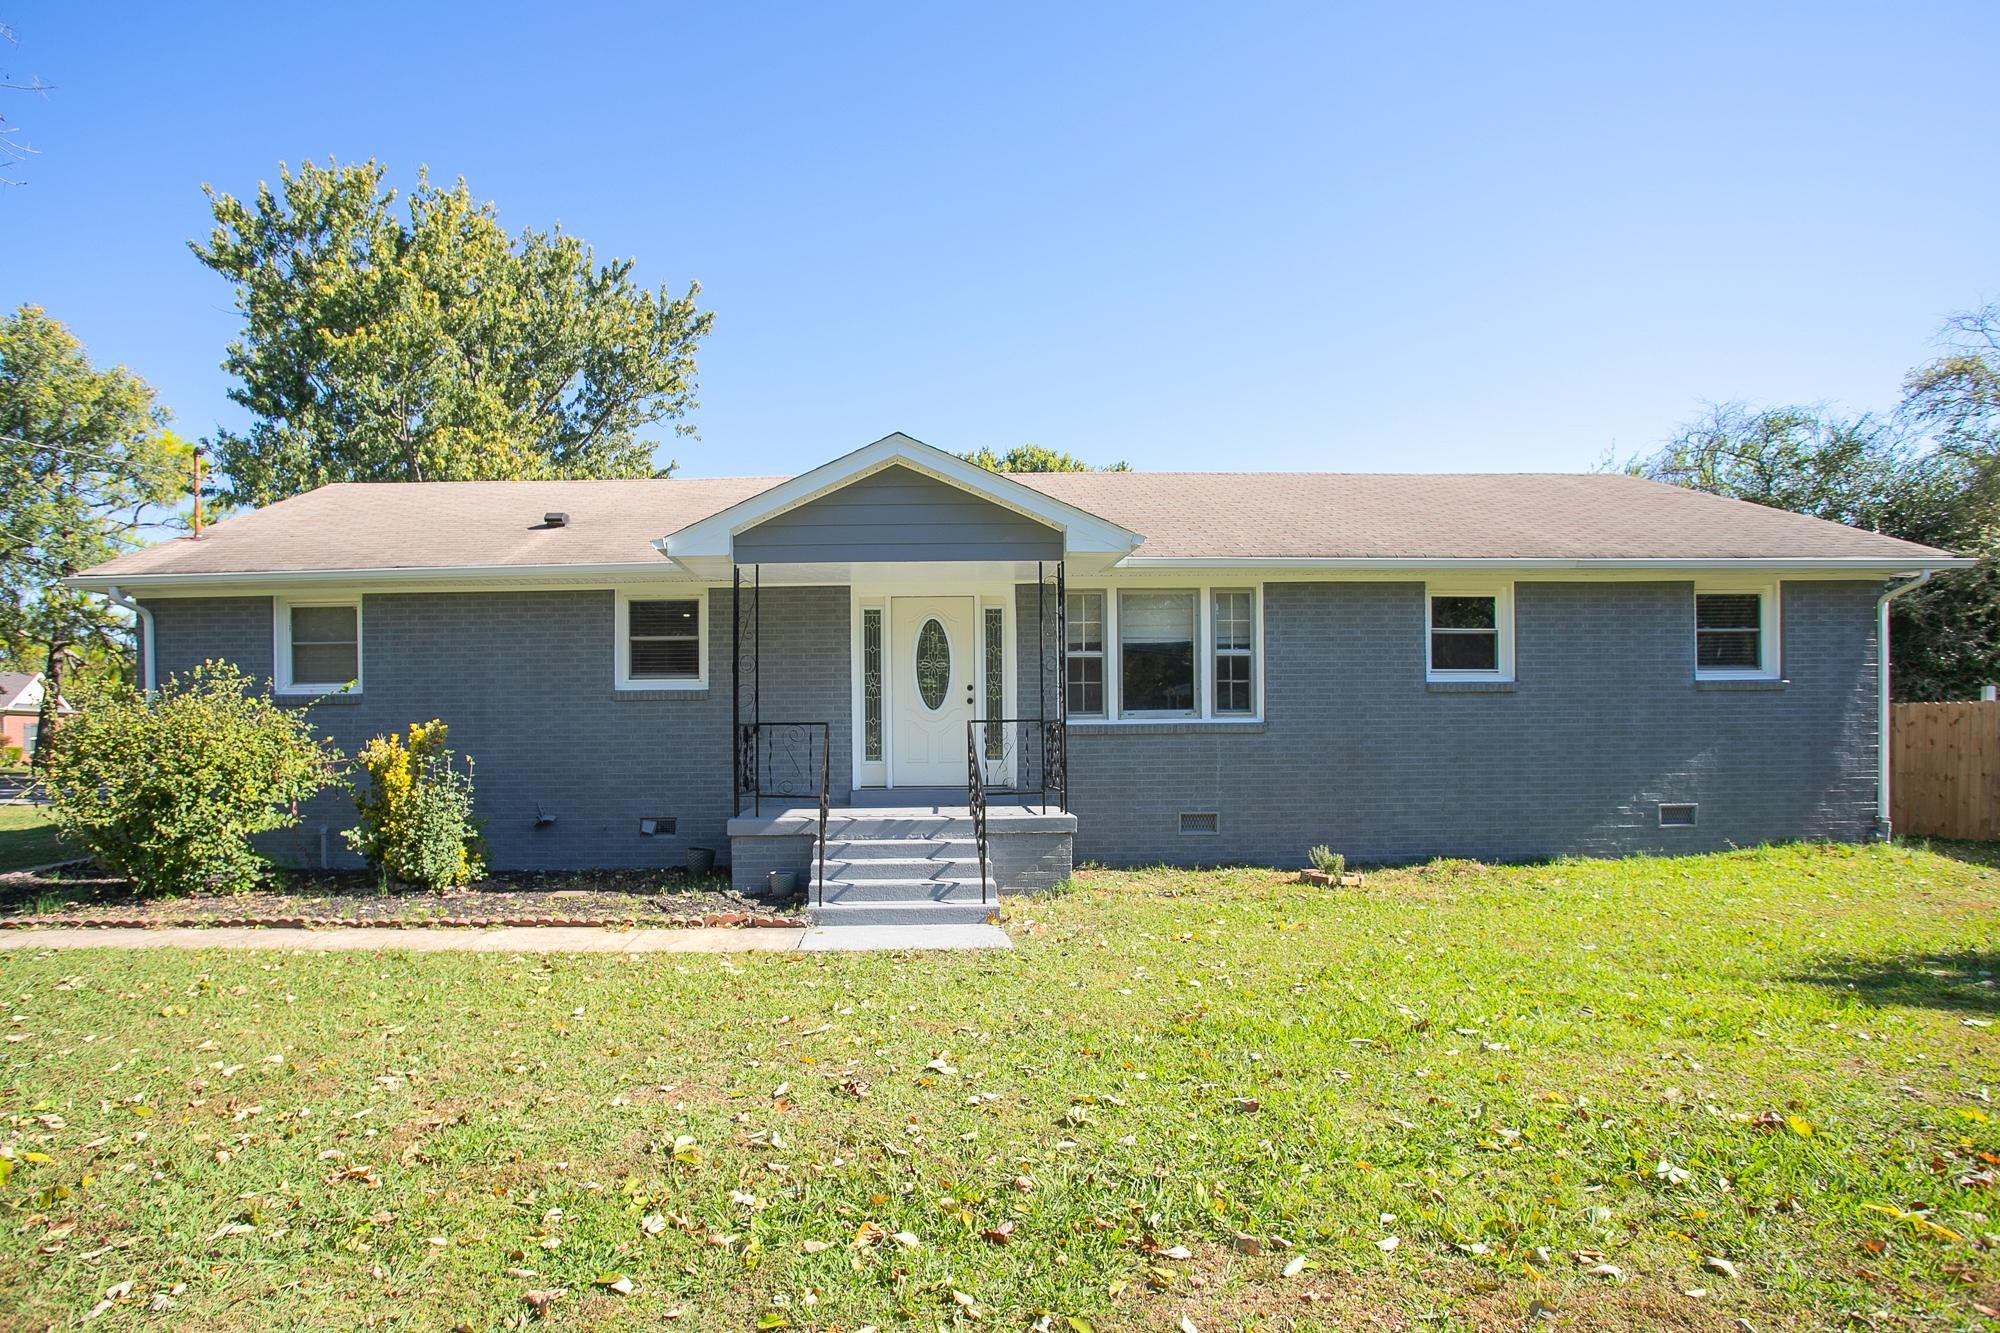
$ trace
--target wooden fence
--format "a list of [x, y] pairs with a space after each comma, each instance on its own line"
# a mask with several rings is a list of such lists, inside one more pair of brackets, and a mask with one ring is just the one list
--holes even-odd
[[1894, 704], [1891, 721], [1891, 787], [1893, 827], [1901, 835], [1988, 840], [2000, 839], [2000, 702]]

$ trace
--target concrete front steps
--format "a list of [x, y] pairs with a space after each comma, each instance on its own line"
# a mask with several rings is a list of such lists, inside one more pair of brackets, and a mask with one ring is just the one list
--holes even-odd
[[983, 897], [973, 819], [965, 806], [920, 807], [851, 806], [829, 813], [822, 879], [816, 809], [792, 809], [761, 817], [740, 817], [729, 822], [735, 883], [749, 889], [770, 868], [800, 867], [807, 912], [816, 924], [885, 926], [974, 925], [990, 921], [1001, 911], [1001, 894], [1046, 888], [1069, 874], [1075, 818], [1067, 813], [1007, 805], [991, 807], [988, 816], [988, 877]]
[[807, 892], [807, 910], [817, 924], [980, 924], [998, 909], [998, 892], [989, 880], [982, 903], [980, 865], [969, 814], [963, 821], [945, 815], [924, 820], [873, 818], [844, 812], [836, 835], [835, 821], [830, 819], [822, 881], [817, 858]]

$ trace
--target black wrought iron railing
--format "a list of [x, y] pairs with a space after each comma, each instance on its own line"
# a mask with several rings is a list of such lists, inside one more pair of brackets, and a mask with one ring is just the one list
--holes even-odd
[[987, 901], [989, 874], [988, 845], [988, 809], [990, 797], [1007, 797], [1038, 805], [1045, 814], [1051, 806], [1067, 810], [1067, 728], [1062, 718], [1027, 718], [975, 718], [967, 723], [968, 801], [981, 868], [983, 902]]
[[739, 813], [747, 802], [753, 814], [761, 815], [764, 798], [793, 803], [816, 800], [818, 823], [816, 887], [823, 906], [825, 851], [830, 809], [830, 753], [831, 725], [826, 722], [759, 722], [739, 723], [736, 750], [736, 806]]

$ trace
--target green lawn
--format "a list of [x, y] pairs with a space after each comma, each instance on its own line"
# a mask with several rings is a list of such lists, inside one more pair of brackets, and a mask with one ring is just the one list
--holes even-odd
[[1015, 951], [977, 955], [525, 957], [134, 952], [0, 953], [7, 1183], [0, 1185], [0, 1323], [66, 1326], [119, 1290], [92, 1327], [499, 1328], [529, 1291], [567, 1290], [547, 1311], [552, 1326], [705, 1328], [1026, 1327], [1047, 1311], [1055, 1329], [1222, 1328], [1457, 1327], [1696, 1328], [1832, 1326], [1885, 1313], [1943, 1327], [1975, 1325], [2000, 1299], [1999, 1156], [2000, 874], [1966, 852], [1798, 847], [1711, 857], [1490, 870], [1461, 864], [1373, 875], [1362, 890], [1310, 890], [1261, 871], [1087, 873], [1069, 895], [1018, 907]]
[[0, 806], [0, 873], [56, 861], [66, 854], [58, 842], [54, 826], [45, 812], [37, 807], [18, 805]]

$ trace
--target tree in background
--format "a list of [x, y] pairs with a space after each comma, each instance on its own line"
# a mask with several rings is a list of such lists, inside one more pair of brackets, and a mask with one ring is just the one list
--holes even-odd
[[1982, 685], [2000, 682], [2000, 305], [1954, 317], [1945, 327], [1945, 355], [1909, 373], [1903, 402], [1893, 419], [1834, 416], [1817, 407], [1748, 408], [1739, 404], [1712, 406], [1655, 452], [1622, 465], [1635, 475], [1827, 519], [1979, 557], [1976, 568], [1946, 572], [1892, 604], [1892, 680], [1898, 699], [1920, 701], [1974, 697]]
[[999, 454], [990, 448], [983, 448], [960, 456], [978, 466], [999, 473], [1035, 473], [1113, 471], [1130, 471], [1129, 464], [1122, 461], [1100, 466], [1087, 463], [1069, 454], [1033, 444], [1025, 444]]
[[47, 676], [34, 763], [46, 765], [58, 700], [78, 667], [91, 674], [124, 675], [128, 623], [100, 598], [65, 587], [61, 580], [132, 547], [145, 528], [171, 517], [168, 511], [184, 492], [189, 448], [165, 429], [167, 414], [157, 406], [150, 385], [123, 367], [95, 370], [79, 341], [38, 307], [25, 305], [0, 321], [0, 638], [10, 659]]
[[445, 190], [421, 174], [400, 215], [383, 166], [373, 161], [353, 166], [305, 164], [247, 202], [205, 187], [217, 225], [207, 244], [189, 243], [200, 262], [233, 282], [245, 325], [223, 362], [242, 382], [229, 395], [255, 417], [248, 433], [218, 432], [214, 452], [230, 502], [259, 506], [330, 482], [646, 476], [655, 474], [651, 445], [635, 432], [695, 407], [695, 346], [710, 330], [713, 314], [695, 309], [696, 284], [680, 297], [634, 284], [630, 259], [599, 265], [589, 246], [559, 230], [506, 235], [491, 204], [474, 200], [462, 181]]

